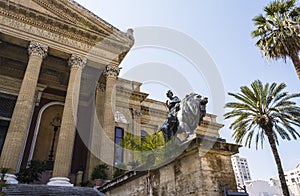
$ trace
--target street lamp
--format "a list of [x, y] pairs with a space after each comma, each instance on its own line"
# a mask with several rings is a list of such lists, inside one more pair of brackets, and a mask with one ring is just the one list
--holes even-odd
[[49, 170], [53, 170], [54, 160], [53, 161], [54, 153], [54, 147], [55, 143], [56, 135], [57, 132], [60, 127], [61, 123], [61, 119], [59, 115], [55, 116], [50, 124], [53, 128], [54, 133], [53, 135], [51, 147], [48, 157], [48, 159], [46, 163], [46, 169]]

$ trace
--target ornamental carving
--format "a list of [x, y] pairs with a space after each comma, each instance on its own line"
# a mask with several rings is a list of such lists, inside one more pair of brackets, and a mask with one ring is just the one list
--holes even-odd
[[107, 65], [105, 70], [104, 72], [104, 76], [107, 77], [113, 77], [115, 78], [119, 75], [120, 69], [118, 66], [108, 65]]
[[129, 108], [129, 110], [130, 110], [133, 117], [136, 117], [134, 116], [138, 117], [142, 115], [140, 110], [132, 108]]
[[86, 66], [87, 60], [86, 58], [78, 55], [72, 54], [69, 60], [69, 62], [68, 62], [70, 67], [73, 68], [79, 68], [83, 69]]
[[[61, 20], [57, 20], [55, 17], [41, 13], [36, 10], [30, 9], [12, 1], [7, 1], [10, 2], [4, 5], [6, 6], [0, 5], [0, 15], [5, 17], [0, 17], [0, 24], [8, 27], [16, 29], [23, 33], [24, 32], [34, 34], [40, 37], [59, 42], [65, 45], [94, 53], [96, 52], [91, 48], [101, 45], [107, 50], [113, 52], [119, 52], [128, 51], [133, 44], [133, 43], [129, 38], [122, 43], [118, 42], [117, 40], [126, 38], [126, 33], [116, 30], [117, 31], [107, 32], [102, 29], [107, 29], [106, 24], [97, 24], [97, 20], [103, 20], [90, 13], [88, 13], [94, 22], [89, 22], [89, 20], [83, 19], [81, 15], [79, 15], [67, 8], [62, 9], [61, 5], [58, 1], [48, 0], [35, 0], [35, 2], [56, 15], [61, 17]], [[84, 26], [89, 26], [89, 28], [94, 30], [97, 29], [96, 31], [89, 31], [85, 28], [82, 28], [80, 21], [84, 22]], [[70, 3], [79, 6], [74, 0]], [[104, 35], [110, 39], [103, 39]], [[98, 53], [104, 53], [97, 50]], [[77, 22], [70, 22], [69, 20]]]
[[96, 87], [98, 91], [103, 92], [105, 92], [106, 88], [106, 84], [102, 82], [100, 82], [96, 85], [98, 86]]
[[48, 46], [43, 44], [41, 44], [37, 42], [31, 41], [29, 46], [28, 51], [29, 55], [40, 56], [41, 58], [45, 58], [47, 56], [48, 50]]
[[116, 111], [114, 115], [115, 121], [115, 122], [128, 124], [128, 120], [126, 118], [124, 114], [118, 111]]

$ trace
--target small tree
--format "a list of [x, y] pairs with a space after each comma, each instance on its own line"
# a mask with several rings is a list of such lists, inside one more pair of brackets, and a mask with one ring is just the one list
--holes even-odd
[[114, 170], [113, 178], [116, 178], [124, 174], [125, 174], [127, 168], [125, 164], [123, 163], [117, 163], [119, 164], [115, 165]]
[[2, 181], [3, 180], [4, 180], [6, 174], [10, 171], [12, 170], [9, 168], [2, 167], [1, 169], [0, 167], [1, 177], [0, 175]]
[[15, 174], [17, 175], [17, 180], [22, 183], [33, 183], [34, 181], [38, 181], [43, 171], [44, 172], [46, 169], [46, 162], [37, 160], [31, 160], [29, 164], [29, 167], [25, 169], [21, 169], [19, 173]]
[[100, 165], [96, 165], [94, 168], [91, 176], [92, 180], [99, 179], [106, 180], [108, 178], [107, 173], [106, 173], [108, 169], [109, 169], [107, 164], [98, 164]]
[[162, 148], [165, 144], [165, 140], [161, 131], [158, 131], [153, 134], [145, 136], [142, 140], [141, 136], [138, 136], [128, 133], [121, 142], [120, 145], [125, 148], [134, 151], [138, 153], [137, 156], [137, 160], [135, 160], [136, 163], [140, 163], [140, 165], [144, 165], [148, 167], [147, 188], [148, 195], [152, 195], [153, 190], [152, 185], [152, 175], [150, 169], [153, 165], [157, 165], [161, 163], [163, 160], [164, 156], [164, 152]]
[[161, 130], [150, 135], [145, 136], [143, 139], [139, 136], [128, 133], [126, 135], [122, 141], [121, 140], [120, 146], [133, 151], [136, 153], [136, 158], [135, 162], [138, 162], [140, 166], [141, 165], [146, 164], [149, 160], [150, 158], [153, 163], [152, 163], [152, 167], [155, 163], [156, 165], [162, 162], [164, 157], [164, 153], [162, 148], [165, 144], [165, 141]]

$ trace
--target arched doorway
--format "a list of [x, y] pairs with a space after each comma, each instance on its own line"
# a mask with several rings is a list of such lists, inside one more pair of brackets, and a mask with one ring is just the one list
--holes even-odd
[[55, 156], [60, 127], [60, 122], [62, 117], [63, 109], [64, 108], [63, 103], [57, 102], [53, 102], [48, 104], [47, 104], [40, 110], [37, 121], [37, 125], [35, 131], [31, 149], [30, 153], [29, 160], [35, 160], [48, 161], [52, 158], [52, 165], [50, 165], [50, 170], [53, 165], [53, 161]]

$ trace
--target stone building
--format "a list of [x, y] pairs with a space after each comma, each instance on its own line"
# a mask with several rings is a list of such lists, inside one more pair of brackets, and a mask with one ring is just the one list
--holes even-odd
[[[143, 136], [156, 131], [166, 118], [167, 109], [163, 103], [146, 98], [149, 95], [140, 91], [141, 83], [127, 80], [118, 77], [120, 64], [134, 43], [133, 34], [131, 29], [124, 33], [87, 10], [72, 0], [0, 0], [0, 149], [1, 153], [0, 162], [0, 167], [7, 167], [14, 170], [8, 179], [10, 183], [17, 183], [13, 174], [17, 173], [21, 168], [25, 168], [30, 160], [38, 160], [47, 161], [48, 176], [45, 177], [49, 185], [59, 185], [72, 186], [75, 182], [75, 176], [79, 171], [83, 172], [84, 180], [89, 179], [94, 166], [100, 163], [100, 159], [113, 166], [129, 158], [115, 145], [128, 132]], [[215, 149], [205, 158], [219, 170], [227, 169], [226, 173], [227, 181], [235, 186], [232, 168], [227, 168], [230, 164], [230, 156], [237, 152], [237, 146], [219, 142]], [[196, 132], [200, 135], [215, 138], [219, 138], [218, 130], [223, 126], [216, 122], [216, 115], [207, 114], [201, 127], [197, 128]], [[204, 176], [209, 176], [214, 171], [210, 168], [208, 172], [202, 172]], [[211, 184], [217, 177], [220, 184], [220, 178], [215, 175], [210, 178]], [[205, 168], [206, 162], [203, 163], [201, 168]], [[200, 150], [193, 147], [193, 152]]]
[[236, 191], [236, 184], [231, 164], [230, 156], [237, 153], [239, 146], [234, 144], [229, 144], [222, 140], [197, 134], [197, 137], [193, 140], [191, 142], [182, 154], [169, 163], [156, 169], [151, 170], [151, 173], [144, 171], [137, 172], [133, 171], [127, 173], [101, 186], [99, 190], [109, 196], [111, 195], [118, 196], [129, 195], [133, 196], [156, 195], [162, 196], [179, 195], [206, 196], [241, 195], [248, 195], [244, 193], [231, 192], [231, 194], [225, 194], [229, 192], [223, 190]]
[[[0, 162], [1, 167], [11, 168], [16, 172], [25, 167], [30, 160], [41, 160], [48, 161], [48, 167], [52, 172], [51, 177], [63, 177], [67, 180], [74, 179], [74, 175], [79, 171], [84, 171], [87, 180], [94, 166], [99, 163], [99, 154], [103, 154], [109, 163], [114, 161], [114, 148], [107, 148], [104, 140], [100, 146], [99, 132], [92, 126], [94, 118], [99, 122], [107, 137], [114, 141], [115, 135], [115, 126], [123, 135], [125, 130], [132, 129], [132, 121], [136, 124], [133, 131], [137, 134], [142, 130], [148, 133], [155, 130], [165, 117], [165, 109], [160, 102], [147, 99], [147, 94], [139, 91], [141, 83], [125, 80], [117, 77], [120, 71], [119, 65], [133, 44], [132, 29], [125, 33], [117, 29], [73, 1], [67, 0], [30, 0], [26, 1], [12, 0], [0, 0], [0, 7], [0, 104], [0, 123], [1, 127], [0, 142], [1, 157]], [[64, 179], [53, 178], [51, 182]], [[142, 111], [144, 115], [139, 115]]]

